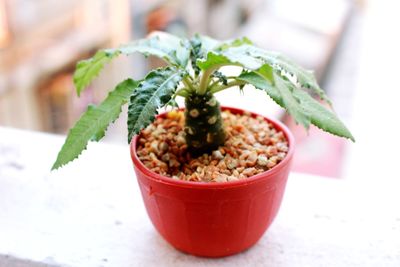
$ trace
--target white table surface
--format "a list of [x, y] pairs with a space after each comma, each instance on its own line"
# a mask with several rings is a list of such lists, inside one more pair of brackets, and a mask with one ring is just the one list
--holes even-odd
[[119, 146], [104, 144], [90, 144], [89, 149], [74, 163], [51, 174], [49, 170], [63, 141], [61, 137], [0, 127], [0, 266], [80, 266], [84, 267], [99, 266], [260, 266], [389, 266], [400, 267], [400, 210], [399, 183], [379, 185], [371, 182], [361, 183], [293, 173], [290, 176], [282, 207], [276, 220], [258, 243], [248, 251], [234, 256], [218, 259], [201, 258], [187, 255], [175, 250], [160, 237], [151, 224], [144, 209], [130, 159], [128, 146]]

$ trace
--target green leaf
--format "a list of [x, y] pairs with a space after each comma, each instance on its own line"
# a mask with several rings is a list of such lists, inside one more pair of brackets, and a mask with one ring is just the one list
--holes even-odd
[[290, 75], [294, 75], [296, 77], [297, 81], [301, 86], [309, 89], [313, 92], [317, 94], [320, 98], [330, 104], [331, 103], [324, 91], [320, 87], [317, 82], [313, 71], [307, 70], [303, 68], [286, 57], [278, 53], [273, 52], [261, 51], [265, 55], [264, 59], [272, 58], [272, 61], [276, 61], [276, 63], [282, 70], [286, 72]]
[[215, 71], [212, 76], [213, 77], [217, 78], [221, 84], [226, 85], [228, 84], [228, 80], [226, 76], [227, 75], [225, 75], [222, 73], [218, 71]]
[[130, 142], [133, 136], [153, 122], [157, 113], [157, 109], [167, 104], [173, 95], [184, 74], [182, 71], [172, 67], [168, 67], [164, 68], [161, 68], [151, 71], [140, 84], [134, 94], [131, 96], [128, 111], [128, 142]]
[[329, 111], [326, 107], [322, 105], [308, 94], [302, 90], [295, 90], [294, 95], [299, 101], [303, 109], [309, 114], [310, 118], [312, 124], [321, 129], [325, 131], [338, 136], [347, 138], [355, 142], [355, 139], [351, 133], [347, 128], [337, 117], [333, 112]]
[[126, 55], [129, 55], [135, 52], [143, 53], [146, 56], [152, 55], [163, 59], [172, 65], [179, 66], [183, 68], [187, 66], [190, 56], [190, 45], [189, 41], [167, 33], [161, 32], [153, 32], [148, 38], [142, 39], [123, 46], [117, 49], [109, 49], [106, 51], [112, 52], [117, 51]]
[[268, 65], [264, 65], [256, 71], [261, 76], [269, 83], [272, 85], [274, 84], [274, 72], [272, 67]]
[[[299, 102], [300, 106], [295, 105], [298, 113], [306, 114], [310, 122], [317, 127], [332, 134], [350, 139], [355, 142], [355, 139], [345, 125], [339, 120], [335, 114], [312, 97], [305, 91], [295, 87], [292, 87], [292, 93], [294, 98]], [[238, 78], [238, 80], [244, 81], [255, 86], [258, 89], [264, 90], [274, 101], [282, 107], [286, 109], [286, 103], [284, 101], [280, 91], [272, 84], [269, 78], [265, 79], [254, 71], [241, 74]], [[282, 86], [286, 86], [288, 82], [282, 78], [278, 80], [285, 85]], [[293, 86], [289, 84], [288, 87]]]
[[300, 86], [311, 90], [311, 92], [316, 93], [323, 100], [330, 104], [332, 104], [323, 90], [319, 86], [312, 71], [306, 70], [278, 53], [266, 51], [251, 45], [248, 45], [246, 42], [238, 43], [242, 45], [232, 46], [228, 46], [224, 49], [219, 51], [213, 51], [208, 53], [206, 58], [197, 61], [197, 65], [203, 70], [217, 68], [226, 65], [239, 65], [249, 70], [258, 70], [267, 64], [275, 71], [281, 73], [281, 75], [286, 77], [291, 84], [296, 87]]
[[[204, 70], [209, 68], [232, 64], [236, 65], [242, 63], [239, 61], [234, 59], [235, 55], [231, 55], [231, 58], [223, 55], [218, 52], [234, 47], [239, 47], [243, 45], [251, 45], [252, 43], [249, 39], [245, 37], [226, 41], [222, 43], [222, 42], [212, 39], [208, 37], [197, 35], [197, 37], [194, 41], [201, 44], [201, 49], [202, 55], [197, 57], [197, 65], [200, 69]], [[260, 67], [262, 64], [261, 63], [256, 66]], [[254, 62], [254, 57], [250, 59]], [[245, 59], [241, 56], [243, 61]]]
[[197, 33], [190, 41], [191, 46], [190, 55], [191, 64], [193, 69], [196, 76], [199, 75], [200, 71], [200, 69], [196, 64], [197, 59], [200, 59], [204, 57], [204, 52], [202, 48], [202, 42], [201, 38]]
[[239, 53], [235, 53], [237, 52], [230, 50], [237, 47], [234, 47], [220, 52], [215, 52], [213, 51], [208, 53], [206, 58], [204, 59], [197, 60], [197, 64], [202, 70], [213, 69], [221, 67], [227, 65], [233, 65], [245, 67], [246, 69], [255, 70], [261, 68], [264, 64], [263, 60], [254, 57], [250, 55]]
[[65, 142], [59, 153], [56, 161], [52, 167], [52, 170], [57, 169], [71, 161], [77, 158], [86, 147], [89, 140], [99, 140], [103, 137], [108, 125], [117, 119], [121, 111], [121, 106], [127, 103], [129, 97], [139, 84], [140, 83], [131, 79], [127, 79], [116, 86], [116, 88], [108, 94], [107, 98], [98, 106], [89, 106], [87, 110], [76, 123], [74, 127], [69, 132]]
[[278, 74], [274, 72], [273, 76], [275, 83], [275, 87], [279, 92], [282, 99], [282, 103], [288, 112], [294, 119], [298, 123], [302, 124], [308, 130], [310, 123], [310, 118], [308, 112], [305, 111], [301, 105], [299, 100], [294, 97], [293, 93], [296, 89], [293, 85], [284, 79]]
[[[278, 53], [264, 50], [260, 48], [250, 45], [243, 45], [239, 47], [232, 47], [221, 53], [234, 62], [239, 62], [247, 68], [254, 70], [258, 67], [255, 61], [254, 64], [250, 66], [246, 62], [251, 62], [251, 58], [257, 59], [262, 65], [267, 64], [271, 66], [274, 70], [279, 72], [286, 76], [293, 85], [297, 86], [296, 82], [300, 84], [302, 88], [303, 87], [310, 89], [314, 93], [318, 94], [319, 97], [330, 104], [330, 102], [324, 91], [320, 88], [312, 71], [307, 70], [303, 68], [286, 57]], [[293, 82], [291, 78], [292, 74], [295, 78], [295, 82]], [[233, 57], [228, 55], [234, 55], [234, 59]], [[244, 62], [245, 58], [247, 60]]]
[[[279, 92], [275, 86], [274, 88], [273, 82], [274, 84], [273, 77], [274, 76], [271, 77], [265, 73], [261, 76], [255, 72], [244, 72], [237, 77], [237, 80], [247, 82], [248, 84], [252, 84], [255, 88], [263, 90], [279, 105], [283, 108], [285, 108], [282, 98]], [[267, 64], [266, 66], [268, 66], [270, 68]]]
[[221, 55], [214, 52], [209, 52], [206, 58], [200, 59], [197, 60], [196, 64], [200, 69], [205, 70], [213, 68], [215, 68], [229, 64], [231, 64], [231, 61], [227, 58], [226, 57]]
[[215, 51], [217, 51], [224, 50], [230, 47], [236, 47], [247, 44], [247, 45], [251, 45], [253, 44], [251, 40], [246, 37], [239, 38], [222, 42], [218, 40], [205, 36], [198, 34], [196, 34], [191, 40], [192, 43], [199, 43], [202, 51], [205, 56], [208, 52]]
[[223, 43], [216, 48], [216, 50], [225, 50], [231, 47], [238, 47], [244, 45], [253, 45], [253, 42], [249, 39], [246, 37], [241, 37], [243, 38], [239, 38], [232, 40], [227, 41]]
[[109, 62], [114, 58], [121, 54], [128, 55], [138, 52], [146, 56], [152, 55], [163, 59], [170, 64], [184, 68], [188, 65], [190, 51], [189, 47], [190, 47], [189, 41], [166, 33], [158, 32], [154, 32], [148, 37], [114, 49], [106, 49], [98, 51], [93, 58], [88, 59], [78, 62], [74, 76], [74, 81], [78, 95], [85, 89], [100, 72], [103, 68], [105, 64]]
[[77, 63], [75, 72], [73, 78], [74, 83], [77, 91], [78, 96], [80, 96], [81, 92], [88, 86], [95, 77], [97, 77], [100, 72], [106, 63], [110, 62], [113, 58], [119, 55], [119, 52], [111, 53], [107, 53], [106, 51], [100, 50], [92, 58], [80, 61]]
[[191, 43], [199, 44], [201, 53], [202, 53], [202, 56], [206, 55], [207, 53], [216, 49], [221, 45], [221, 42], [212, 38], [198, 34], [194, 34], [196, 35], [191, 39]]

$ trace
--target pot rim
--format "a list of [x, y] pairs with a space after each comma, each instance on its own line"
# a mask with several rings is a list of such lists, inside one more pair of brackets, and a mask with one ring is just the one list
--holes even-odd
[[[135, 166], [150, 179], [156, 182], [178, 187], [202, 189], [225, 189], [244, 186], [261, 181], [262, 180], [270, 178], [290, 164], [290, 160], [293, 156], [295, 147], [295, 143], [294, 138], [290, 130], [280, 121], [264, 116], [258, 114], [254, 112], [248, 112], [253, 116], [261, 116], [269, 122], [273, 124], [274, 127], [283, 132], [288, 142], [289, 149], [284, 159], [271, 169], [248, 178], [235, 181], [223, 182], [211, 182], [207, 183], [203, 182], [187, 181], [177, 180], [170, 177], [164, 176], [150, 170], [141, 162], [136, 153], [137, 141], [139, 135], [135, 135], [130, 144], [130, 152], [132, 160]], [[234, 113], [242, 113], [246, 110], [227, 106], [221, 106], [221, 110], [228, 110]], [[168, 112], [163, 112], [156, 117], [163, 116]], [[184, 110], [184, 108], [180, 108], [179, 110]]]

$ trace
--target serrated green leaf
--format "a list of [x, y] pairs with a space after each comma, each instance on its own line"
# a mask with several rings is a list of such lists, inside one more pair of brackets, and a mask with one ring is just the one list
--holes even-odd
[[[197, 65], [203, 70], [220, 67], [226, 65], [239, 65], [249, 70], [260, 70], [263, 66], [268, 65], [275, 71], [286, 77], [291, 84], [295, 87], [300, 86], [311, 90], [311, 92], [316, 93], [323, 100], [330, 104], [332, 104], [323, 90], [319, 86], [312, 72], [304, 69], [287, 58], [278, 53], [266, 51], [251, 45], [249, 45], [244, 42], [242, 45], [236, 46], [230, 46], [223, 50], [209, 52], [206, 58], [197, 61]], [[292, 75], [294, 76], [295, 80], [293, 81]]]
[[80, 96], [81, 92], [88, 86], [95, 77], [97, 77], [100, 72], [106, 63], [110, 62], [113, 58], [119, 55], [119, 52], [112, 53], [108, 53], [100, 49], [92, 58], [80, 61], [77, 63], [76, 68], [73, 79], [76, 89], [78, 96]]
[[99, 139], [103, 137], [108, 125], [117, 119], [121, 111], [121, 106], [127, 103], [129, 97], [139, 84], [140, 83], [131, 79], [127, 79], [116, 86], [116, 88], [108, 94], [107, 98], [98, 106], [89, 106], [87, 110], [76, 123], [73, 128], [69, 132], [67, 138], [59, 153], [56, 161], [52, 167], [52, 170], [57, 169], [78, 157], [82, 151], [86, 149], [89, 140], [93, 139], [98, 141]]
[[128, 55], [138, 52], [146, 56], [152, 55], [163, 59], [170, 64], [184, 68], [188, 65], [190, 50], [190, 46], [189, 41], [166, 33], [158, 32], [154, 32], [149, 37], [142, 39], [133, 42], [115, 49], [106, 49], [98, 51], [93, 58], [88, 59], [78, 62], [74, 76], [74, 82], [78, 95], [85, 89], [100, 72], [103, 68], [105, 64], [109, 62], [114, 58], [121, 54]]
[[268, 79], [264, 78], [269, 76], [267, 75], [261, 76], [255, 72], [247, 72], [240, 74], [237, 78], [237, 80], [246, 82], [249, 84], [253, 85], [255, 88], [263, 90], [279, 105], [283, 108], [285, 108], [282, 98], [278, 90], [273, 85], [273, 76], [271, 80], [271, 77], [267, 78]]
[[[253, 43], [249, 39], [245, 37], [227, 41], [223, 42], [218, 41], [207, 37], [201, 36], [197, 36], [196, 42], [200, 42], [202, 55], [200, 58], [198, 55], [196, 64], [200, 69], [204, 70], [213, 67], [219, 66], [228, 65], [233, 63], [241, 64], [240, 60], [235, 60], [235, 55], [230, 55], [231, 57], [223, 55], [219, 52], [223, 50], [227, 50], [228, 48], [237, 47], [244, 45], [249, 45]], [[258, 59], [250, 58], [248, 64], [249, 66], [253, 61]], [[241, 60], [245, 61], [247, 59], [241, 56]], [[256, 66], [260, 67], [262, 65], [261, 62]]]
[[265, 58], [274, 58], [271, 60], [276, 61], [276, 63], [281, 69], [289, 74], [294, 75], [301, 86], [311, 90], [312, 92], [317, 94], [320, 98], [330, 104], [331, 103], [324, 91], [320, 87], [317, 82], [313, 71], [307, 70], [303, 68], [285, 56], [275, 52], [269, 52], [263, 50], [262, 52], [265, 56]]
[[333, 112], [329, 111], [326, 107], [322, 105], [308, 94], [302, 90], [295, 90], [294, 95], [299, 101], [302, 107], [310, 116], [311, 123], [317, 127], [325, 131], [338, 136], [347, 138], [355, 142], [355, 139], [351, 133], [344, 124], [338, 118]]
[[[297, 82], [303, 87], [309, 89], [314, 93], [318, 94], [319, 97], [330, 104], [330, 102], [324, 91], [320, 88], [317, 82], [313, 72], [305, 69], [300, 66], [281, 54], [276, 52], [267, 51], [257, 47], [250, 45], [244, 45], [237, 47], [232, 47], [221, 53], [233, 61], [242, 63], [245, 67], [253, 70], [257, 69], [257, 65], [255, 64], [251, 66], [244, 64], [243, 60], [250, 61], [251, 63], [251, 58], [258, 59], [261, 65], [267, 64], [271, 66], [274, 70], [279, 72], [288, 77], [292, 75], [295, 77]], [[228, 55], [234, 55], [234, 58], [233, 58]], [[292, 82], [294, 86], [298, 85]], [[240, 59], [241, 56], [245, 59]], [[292, 81], [291, 79], [288, 80]]]
[[[293, 96], [300, 104], [300, 112], [307, 114], [309, 119], [312, 124], [321, 129], [332, 134], [350, 139], [355, 142], [355, 139], [345, 125], [339, 120], [335, 114], [304, 91], [298, 88], [293, 88]], [[238, 80], [245, 81], [255, 86], [255, 88], [263, 90], [279, 105], [284, 108], [286, 108], [285, 104], [281, 95], [277, 88], [272, 85], [269, 79], [265, 79], [255, 72], [242, 73], [238, 78]], [[284, 83], [288, 81], [284, 81]]]
[[151, 55], [156, 56], [163, 59], [169, 63], [184, 68], [187, 66], [189, 60], [190, 52], [190, 45], [189, 41], [167, 33], [161, 32], [153, 32], [148, 38], [142, 39], [123, 46], [117, 49], [109, 49], [106, 51], [111, 52], [118, 51], [123, 54], [128, 55], [137, 52], [141, 53], [147, 56]]
[[274, 72], [273, 76], [275, 83], [275, 87], [278, 91], [282, 99], [282, 102], [288, 113], [293, 117], [296, 122], [302, 124], [308, 130], [310, 123], [310, 114], [304, 110], [300, 103], [298, 99], [293, 96], [293, 91], [297, 90], [292, 84], [284, 79], [278, 74]]
[[169, 102], [182, 78], [184, 73], [176, 68], [170, 67], [161, 68], [151, 71], [140, 84], [134, 94], [131, 96], [128, 111], [128, 142], [130, 142], [133, 136], [153, 122], [157, 113], [157, 109], [165, 105]]

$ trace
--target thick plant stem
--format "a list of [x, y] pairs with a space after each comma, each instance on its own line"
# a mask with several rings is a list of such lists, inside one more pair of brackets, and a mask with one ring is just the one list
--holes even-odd
[[218, 102], [214, 96], [207, 91], [203, 96], [195, 93], [190, 94], [185, 100], [185, 104], [186, 108], [185, 113], [185, 126], [186, 140], [190, 153], [195, 156], [210, 152], [218, 148], [218, 146], [223, 145], [225, 138], [225, 133], [223, 127], [220, 107]]
[[205, 71], [204, 71], [201, 77], [199, 88], [200, 89], [196, 92], [200, 95], [204, 95], [206, 93], [208, 85], [208, 83], [210, 76], [215, 70], [214, 68], [211, 68]]

